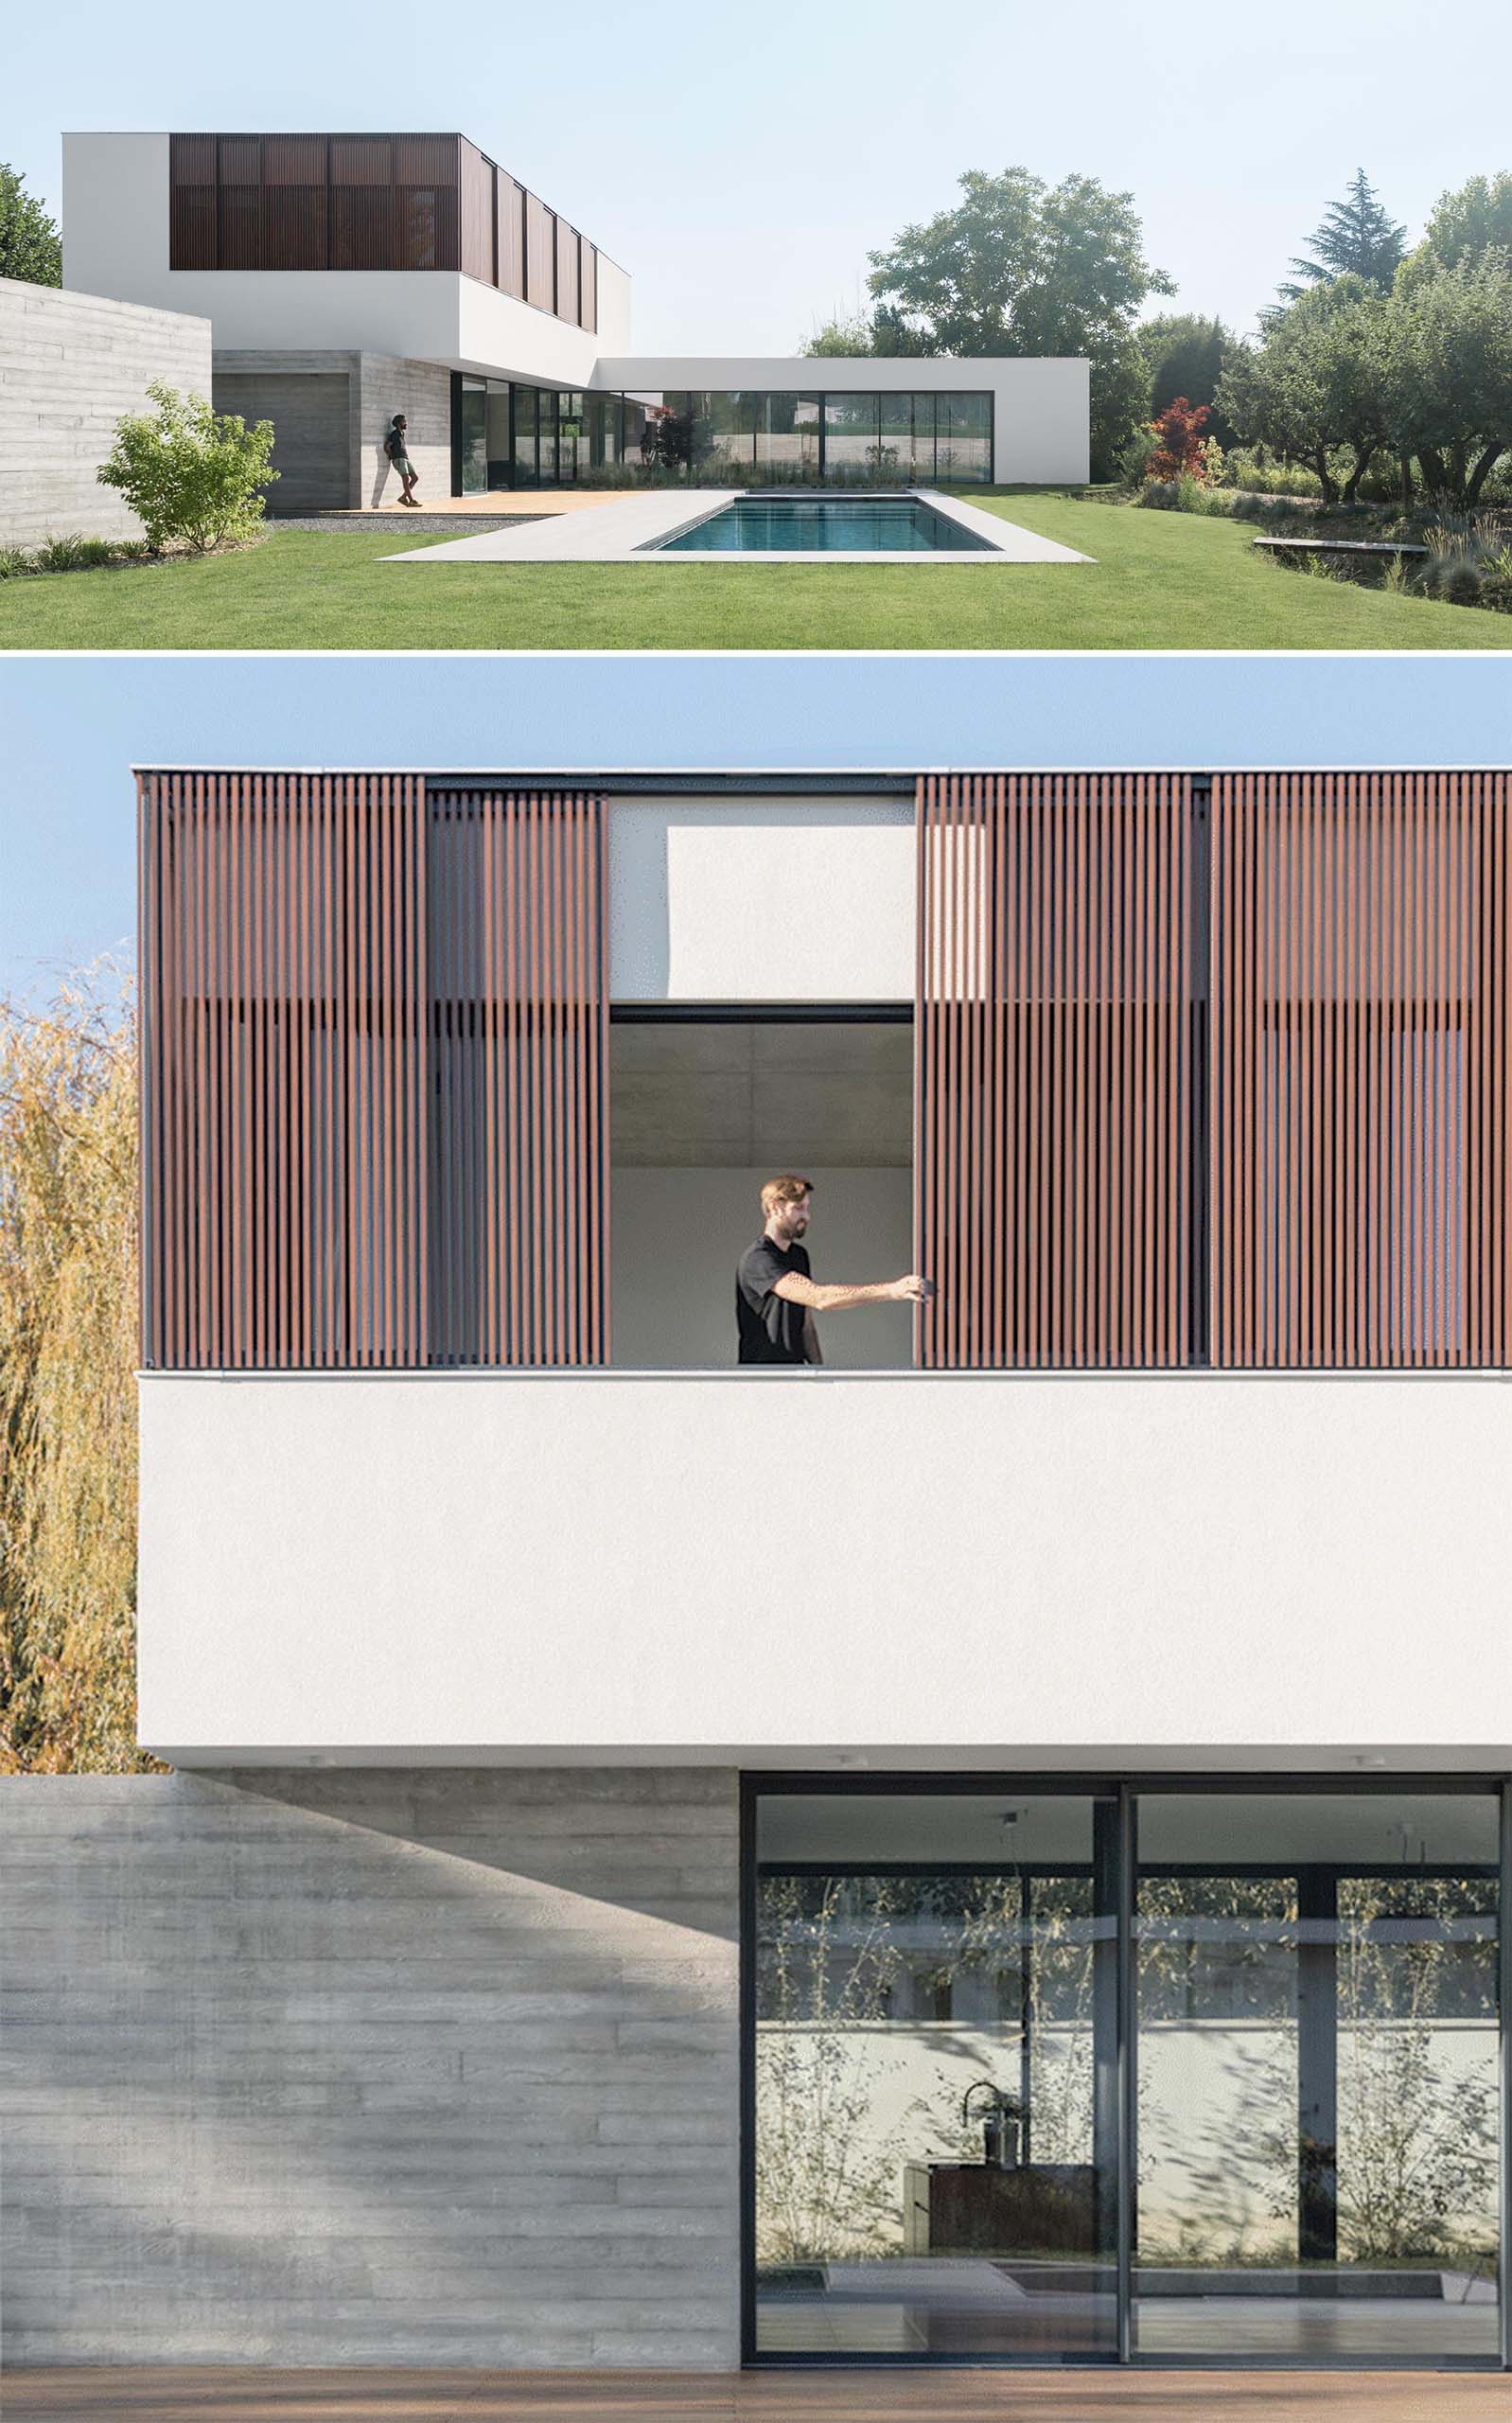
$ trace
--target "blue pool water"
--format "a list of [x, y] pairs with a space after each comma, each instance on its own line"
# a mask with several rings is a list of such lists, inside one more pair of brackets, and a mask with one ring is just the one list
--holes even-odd
[[993, 552], [991, 542], [916, 500], [834, 497], [816, 499], [742, 499], [720, 509], [710, 518], [661, 542], [658, 551], [762, 553], [857, 552], [958, 553]]

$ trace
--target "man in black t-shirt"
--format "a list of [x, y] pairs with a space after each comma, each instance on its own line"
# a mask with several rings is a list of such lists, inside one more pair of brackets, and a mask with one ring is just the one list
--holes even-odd
[[741, 1259], [737, 1271], [736, 1304], [740, 1364], [817, 1365], [822, 1362], [814, 1313], [884, 1301], [923, 1302], [930, 1292], [927, 1281], [912, 1273], [890, 1282], [816, 1284], [801, 1239], [808, 1227], [812, 1184], [807, 1178], [792, 1175], [774, 1177], [762, 1188], [765, 1231]]

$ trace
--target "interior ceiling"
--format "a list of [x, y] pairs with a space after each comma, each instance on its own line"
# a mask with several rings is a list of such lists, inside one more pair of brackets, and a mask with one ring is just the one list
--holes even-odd
[[616, 1023], [610, 1030], [611, 1154], [620, 1167], [908, 1167], [912, 1153], [913, 1033], [906, 1023], [818, 1022], [808, 1023]]
[[[1393, 1795], [1387, 1785], [1379, 1795], [1141, 1794], [1136, 1808], [1140, 1857], [1152, 1862], [1245, 1864], [1354, 1860], [1382, 1866], [1495, 1862], [1498, 1848], [1497, 1808], [1491, 1795]], [[770, 1795], [761, 1802], [759, 1845], [763, 1861], [909, 1862], [1037, 1863], [1062, 1858], [1083, 1862], [1092, 1856], [1092, 1803], [1081, 1795], [1040, 1795], [1008, 1786], [984, 1794]]]

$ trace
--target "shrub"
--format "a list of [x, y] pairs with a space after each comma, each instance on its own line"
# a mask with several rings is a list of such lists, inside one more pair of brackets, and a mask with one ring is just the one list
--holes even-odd
[[249, 430], [239, 416], [218, 416], [204, 397], [185, 397], [165, 381], [155, 381], [148, 392], [157, 409], [153, 415], [127, 415], [117, 422], [114, 451], [97, 474], [99, 482], [116, 488], [141, 520], [149, 545], [157, 552], [174, 540], [199, 554], [254, 535], [264, 511], [263, 488], [279, 475], [270, 465], [274, 434], [272, 422], [260, 421]]
[[1187, 472], [1173, 478], [1147, 478], [1135, 502], [1141, 506], [1209, 516], [1229, 516], [1233, 510], [1233, 499], [1208, 488], [1194, 473]]
[[1134, 431], [1117, 455], [1116, 467], [1120, 477], [1127, 486], [1134, 488], [1140, 487], [1149, 474], [1152, 458], [1159, 449], [1160, 441], [1152, 425], [1147, 424]]
[[1207, 406], [1192, 406], [1184, 395], [1173, 399], [1151, 425], [1157, 444], [1146, 466], [1147, 476], [1160, 481], [1175, 481], [1187, 477], [1201, 482], [1206, 475], [1203, 431], [1211, 415]]
[[1413, 586], [1424, 595], [1453, 604], [1509, 610], [1504, 601], [1512, 592], [1512, 546], [1497, 517], [1485, 515], [1475, 517], [1449, 516], [1424, 529], [1423, 538], [1431, 552], [1415, 575]]
[[32, 560], [27, 551], [18, 547], [0, 548], [0, 581], [20, 576], [33, 570]]
[[105, 567], [114, 559], [115, 552], [111, 542], [102, 539], [73, 534], [51, 537], [35, 552], [32, 560], [32, 569], [49, 573]]

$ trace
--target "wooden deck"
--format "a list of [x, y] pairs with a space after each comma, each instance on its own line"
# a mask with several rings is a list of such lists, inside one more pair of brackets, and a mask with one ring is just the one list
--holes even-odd
[[522, 2373], [73, 2367], [9, 2370], [0, 2383], [0, 2410], [7, 2423], [1512, 2423], [1512, 2376], [1419, 2373], [992, 2372], [888, 2373], [848, 2371], [706, 2376], [654, 2373]]

